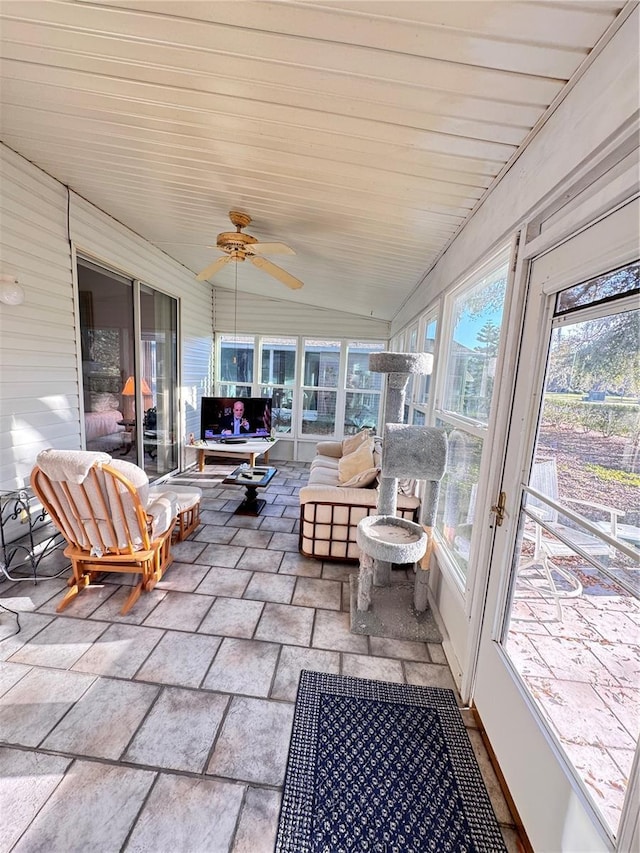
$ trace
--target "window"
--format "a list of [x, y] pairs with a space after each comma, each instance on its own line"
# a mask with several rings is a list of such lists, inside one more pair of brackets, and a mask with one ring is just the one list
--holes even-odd
[[508, 251], [504, 250], [494, 261], [476, 273], [449, 297], [447, 326], [444, 330], [445, 355], [444, 366], [438, 381], [440, 403], [436, 407], [436, 425], [446, 429], [449, 441], [449, 466], [442, 483], [438, 508], [437, 527], [442, 541], [462, 578], [466, 577], [472, 538], [477, 488], [485, 450], [485, 443], [491, 407], [508, 272]]
[[273, 401], [271, 424], [276, 433], [290, 433], [292, 428], [292, 414], [296, 372], [297, 338], [262, 338], [260, 348], [260, 374], [261, 380], [260, 395], [264, 397], [271, 397]]
[[376, 429], [380, 427], [382, 390], [384, 386], [384, 375], [369, 372], [369, 354], [386, 350], [385, 342], [377, 340], [346, 340], [307, 338], [295, 336], [266, 336], [223, 333], [217, 334], [216, 393], [221, 396], [248, 397], [252, 396], [271, 397], [273, 401], [272, 426], [281, 437], [290, 439], [328, 437], [341, 438], [365, 427]]
[[337, 341], [308, 339], [304, 341], [304, 356], [302, 392], [303, 396], [301, 433], [315, 435], [333, 435], [335, 431], [336, 404], [341, 350], [341, 343]]
[[[433, 373], [425, 375], [415, 375], [413, 383], [409, 382], [406, 397], [406, 421], [414, 425], [425, 425], [431, 421], [430, 407], [431, 403], [431, 387]], [[422, 334], [416, 339], [420, 341], [415, 350], [435, 355], [435, 341], [437, 325], [437, 318], [431, 315], [422, 319], [420, 325], [423, 330]]]
[[[413, 422], [412, 413], [412, 405], [414, 397], [414, 391], [418, 383], [419, 379], [416, 375], [412, 374], [408, 377], [405, 393], [405, 400], [403, 418], [404, 423], [409, 423]], [[414, 325], [408, 332], [407, 337], [408, 342], [406, 352], [413, 353], [418, 351], [418, 326]]]
[[[435, 354], [435, 343], [437, 327], [437, 319], [431, 318], [425, 321], [423, 341], [421, 350], [426, 353]], [[416, 404], [424, 411], [429, 404], [430, 400], [431, 380], [432, 374], [424, 376], [420, 379], [419, 391], [416, 396]]]
[[383, 374], [369, 372], [369, 354], [375, 352], [379, 352], [385, 347], [379, 342], [347, 342], [344, 435], [353, 434], [364, 428], [370, 428], [376, 430], [380, 428], [380, 404]]
[[247, 397], [252, 396], [252, 386], [254, 371], [253, 363], [254, 359], [255, 343], [254, 336], [221, 334], [218, 336], [219, 346], [219, 381], [217, 393], [222, 396]]

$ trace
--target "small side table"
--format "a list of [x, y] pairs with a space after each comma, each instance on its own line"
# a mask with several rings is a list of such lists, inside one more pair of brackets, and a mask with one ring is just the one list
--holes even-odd
[[[36, 545], [34, 537], [36, 525], [45, 521], [47, 514], [43, 507], [33, 515], [35, 498], [29, 489], [24, 488], [17, 490], [9, 491], [0, 493], [0, 573], [11, 579], [7, 572], [17, 554], [22, 553], [27, 555], [32, 570], [34, 582], [37, 583], [37, 568], [44, 557], [64, 544], [65, 540], [61, 533], [55, 532]], [[6, 537], [5, 526], [9, 521], [19, 521], [27, 526], [24, 535], [15, 541], [7, 542]]]
[[233, 514], [255, 516], [259, 515], [266, 503], [266, 500], [257, 498], [257, 489], [266, 487], [271, 481], [277, 472], [276, 468], [272, 467], [252, 468], [254, 467], [245, 468], [241, 466], [236, 469], [222, 481], [224, 484], [245, 485], [245, 498]]
[[120, 454], [122, 456], [127, 455], [136, 444], [136, 421], [129, 419], [123, 419], [116, 422], [120, 426], [124, 426], [125, 428], [124, 436], [130, 436], [130, 441], [123, 440], [124, 447]]

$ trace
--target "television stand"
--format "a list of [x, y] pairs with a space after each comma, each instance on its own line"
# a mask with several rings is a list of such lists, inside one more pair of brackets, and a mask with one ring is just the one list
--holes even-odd
[[233, 461], [247, 459], [252, 467], [255, 467], [257, 458], [263, 456], [265, 465], [269, 460], [269, 452], [276, 445], [278, 438], [267, 442], [263, 439], [247, 439], [244, 444], [229, 444], [210, 440], [202, 441], [195, 445], [186, 446], [197, 451], [196, 459], [199, 471], [204, 471], [206, 455], [212, 455], [229, 458]]

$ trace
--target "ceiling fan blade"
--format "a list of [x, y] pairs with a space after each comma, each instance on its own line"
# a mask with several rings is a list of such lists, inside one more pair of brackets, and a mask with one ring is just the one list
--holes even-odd
[[302, 288], [304, 283], [283, 269], [265, 258], [259, 257], [249, 257], [248, 259], [258, 268], [280, 281], [291, 289], [297, 289]]
[[232, 260], [232, 256], [225, 255], [219, 258], [199, 273], [196, 277], [196, 281], [203, 281], [208, 279], [217, 273], [224, 265]]
[[246, 246], [249, 253], [258, 255], [279, 254], [285, 254], [294, 255], [295, 251], [290, 247], [285, 244], [277, 242], [272, 243], [264, 242], [257, 242]]

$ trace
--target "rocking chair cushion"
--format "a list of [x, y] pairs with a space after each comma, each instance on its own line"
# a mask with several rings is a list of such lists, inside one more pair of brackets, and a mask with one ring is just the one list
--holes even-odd
[[51, 481], [56, 482], [66, 481], [80, 485], [86, 478], [91, 467], [97, 463], [109, 463], [113, 459], [106, 453], [101, 452], [73, 451], [60, 451], [51, 448], [41, 451], [38, 455], [36, 463]]
[[137, 490], [142, 505], [146, 506], [149, 501], [149, 484], [148, 477], [142, 468], [133, 463], [123, 460], [119, 460], [111, 459], [109, 464], [126, 478]]
[[176, 494], [167, 490], [154, 494], [152, 499], [146, 509], [147, 513], [152, 519], [152, 523], [151, 534], [153, 539], [159, 538], [174, 524], [178, 510], [178, 499]]
[[147, 514], [152, 518], [151, 534], [154, 539], [164, 534], [174, 521], [179, 510], [179, 499], [175, 491], [170, 488], [165, 488], [150, 486], [146, 473], [139, 466], [125, 460], [112, 460], [110, 465], [125, 476], [136, 489], [141, 503], [146, 509]]

